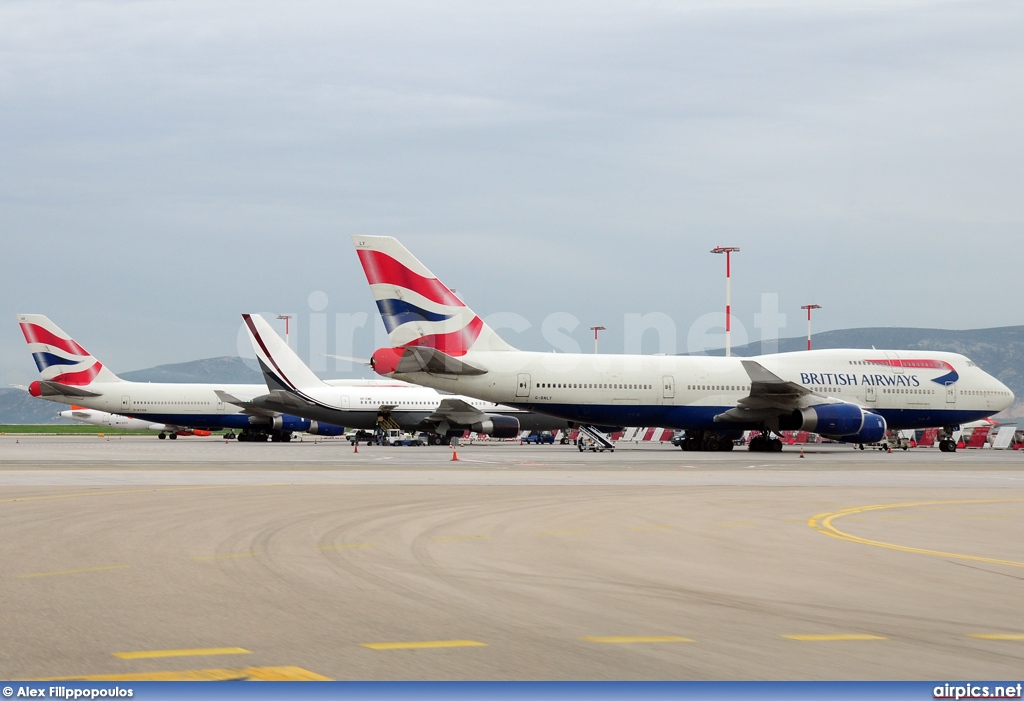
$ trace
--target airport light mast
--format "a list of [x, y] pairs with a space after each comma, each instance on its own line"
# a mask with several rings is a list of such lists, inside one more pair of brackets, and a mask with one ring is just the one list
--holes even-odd
[[287, 314], [282, 314], [275, 317], [278, 319], [284, 319], [286, 323], [285, 336], [286, 344], [290, 349], [290, 342], [289, 338], [290, 324], [289, 322], [293, 315]]
[[807, 310], [808, 333], [807, 344], [807, 350], [812, 350], [811, 333], [811, 314], [813, 309], [819, 309], [822, 307], [818, 304], [802, 305], [801, 308]]
[[711, 253], [718, 254], [725, 253], [727, 262], [726, 267], [726, 344], [725, 353], [726, 357], [731, 357], [731, 253], [740, 251], [740, 247], [720, 246], [711, 250]]
[[595, 344], [594, 349], [594, 353], [597, 354], [598, 352], [598, 335], [601, 330], [606, 330], [606, 327], [602, 326], [589, 327], [594, 331], [594, 340]]

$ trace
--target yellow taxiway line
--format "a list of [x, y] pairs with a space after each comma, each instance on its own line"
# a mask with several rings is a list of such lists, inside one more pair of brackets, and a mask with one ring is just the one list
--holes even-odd
[[37, 573], [19, 575], [19, 578], [32, 578], [53, 576], [74, 574], [115, 570], [126, 569], [131, 567], [131, 565], [113, 565], [111, 566], [105, 566], [86, 568], [64, 570], [60, 571]]
[[808, 525], [824, 535], [851, 542], [900, 551], [952, 559], [956, 559], [1019, 567], [1024, 567], [1024, 562], [1020, 562], [972, 555], [917, 548], [864, 538], [847, 533], [837, 528], [833, 523], [838, 519], [864, 513], [891, 509], [933, 506], [972, 505], [1018, 503], [1024, 500], [1024, 499], [1012, 499], [930, 501], [872, 505], [851, 508], [836, 512], [819, 514], [808, 520]]
[[470, 640], [439, 640], [437, 641], [403, 642], [381, 643], [367, 643], [361, 644], [365, 647], [376, 650], [415, 649], [428, 649], [445, 648], [468, 647], [480, 647], [487, 646], [486, 643]]
[[822, 635], [784, 635], [780, 637], [803, 642], [825, 642], [848, 641], [879, 641], [889, 639], [884, 637], [870, 634], [826, 634]]
[[116, 674], [86, 675], [67, 677], [46, 678], [41, 681], [165, 681], [331, 681], [331, 679], [296, 666], [277, 666], [275, 667], [256, 667], [233, 669], [212, 669]]
[[610, 644], [662, 643], [692, 643], [694, 640], [682, 637], [674, 636], [613, 636], [609, 637], [581, 637], [580, 639], [587, 642]]
[[246, 654], [251, 654], [251, 651], [238, 647], [230, 647], [226, 648], [210, 648], [144, 651], [130, 652], [123, 652], [113, 653], [114, 656], [123, 659], [147, 659], [177, 657]]

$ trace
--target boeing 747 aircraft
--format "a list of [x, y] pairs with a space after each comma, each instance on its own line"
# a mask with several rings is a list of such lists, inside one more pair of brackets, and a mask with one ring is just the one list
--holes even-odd
[[431, 444], [440, 445], [468, 430], [498, 438], [514, 438], [523, 430], [535, 431], [564, 429], [568, 426], [565, 420], [466, 396], [444, 395], [431, 388], [408, 385], [374, 387], [358, 386], [345, 387], [331, 386], [319, 379], [263, 318], [258, 315], [243, 314], [243, 318], [270, 392], [238, 406], [249, 405], [291, 414], [313, 420], [342, 424], [349, 428], [372, 429], [378, 427], [397, 427], [407, 431], [429, 433]]
[[566, 419], [589, 431], [595, 426], [657, 426], [686, 430], [686, 446], [695, 450], [729, 450], [743, 430], [761, 430], [763, 435], [751, 442], [750, 450], [781, 451], [780, 430], [801, 430], [860, 445], [882, 441], [889, 430], [942, 426], [940, 449], [954, 451], [953, 432], [961, 424], [991, 416], [1013, 404], [1013, 392], [962, 355], [942, 352], [861, 350], [853, 349], [808, 351], [743, 358], [547, 353], [519, 351], [504, 341], [393, 237], [353, 236], [353, 242], [392, 345], [374, 352], [371, 363], [378, 374]]
[[340, 426], [325, 424], [280, 412], [253, 407], [241, 408], [223, 400], [216, 392], [227, 392], [236, 397], [249, 397], [267, 393], [263, 385], [231, 385], [131, 382], [119, 378], [44, 315], [20, 314], [17, 318], [41, 376], [30, 384], [28, 391], [32, 396], [64, 404], [73, 404], [176, 427], [209, 430], [227, 429], [240, 430], [239, 441], [289, 441], [293, 432], [303, 431], [318, 435], [341, 435], [345, 430]]

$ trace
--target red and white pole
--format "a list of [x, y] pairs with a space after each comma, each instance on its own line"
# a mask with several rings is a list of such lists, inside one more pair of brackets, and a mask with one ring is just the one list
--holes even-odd
[[600, 330], [606, 330], [606, 327], [600, 326], [596, 326], [594, 327], [590, 327], [594, 332], [595, 349], [594, 352], [596, 355], [598, 352], [598, 335]]
[[739, 247], [726, 247], [718, 246], [710, 252], [718, 254], [725, 253], [727, 262], [726, 267], [726, 319], [725, 323], [726, 335], [726, 344], [725, 353], [726, 357], [731, 357], [731, 253], [740, 251]]
[[820, 309], [822, 306], [815, 304], [801, 306], [801, 308], [807, 310], [808, 335], [807, 342], [807, 349], [808, 351], [812, 350], [812, 345], [811, 338], [812, 334], [811, 325], [811, 314], [813, 309]]
[[289, 336], [290, 327], [289, 323], [292, 315], [278, 315], [276, 319], [284, 319], [286, 323], [286, 345], [290, 347], [290, 343]]

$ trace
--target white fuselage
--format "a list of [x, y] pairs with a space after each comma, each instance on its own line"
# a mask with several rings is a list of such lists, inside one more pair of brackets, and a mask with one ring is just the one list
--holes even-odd
[[[585, 423], [612, 426], [657, 426], [686, 429], [722, 429], [714, 417], [733, 407], [750, 392], [751, 380], [738, 357], [559, 354], [516, 351], [473, 351], [460, 359], [487, 371], [479, 375], [443, 375], [420, 372], [392, 375], [404, 380]], [[856, 404], [883, 416], [891, 429], [957, 425], [989, 416], [1011, 406], [1015, 397], [1007, 387], [963, 356], [954, 353], [844, 349], [807, 351], [749, 358], [778, 376], [824, 396]]]

